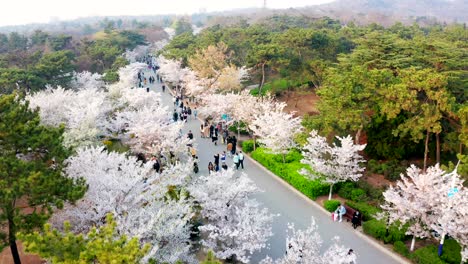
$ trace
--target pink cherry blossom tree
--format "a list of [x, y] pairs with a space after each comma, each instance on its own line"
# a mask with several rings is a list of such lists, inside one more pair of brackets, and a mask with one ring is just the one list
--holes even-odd
[[356, 181], [362, 176], [362, 172], [366, 169], [360, 165], [365, 161], [359, 153], [367, 145], [362, 145], [354, 144], [351, 136], [343, 137], [335, 137], [340, 141], [339, 145], [335, 144], [331, 145], [328, 144], [325, 137], [318, 135], [317, 131], [312, 130], [306, 144], [304, 145], [302, 153], [303, 158], [300, 162], [309, 165], [310, 170], [304, 169], [300, 171], [300, 173], [314, 179], [318, 178], [330, 184], [329, 201], [332, 195], [333, 185], [339, 182], [343, 182], [349, 180]]

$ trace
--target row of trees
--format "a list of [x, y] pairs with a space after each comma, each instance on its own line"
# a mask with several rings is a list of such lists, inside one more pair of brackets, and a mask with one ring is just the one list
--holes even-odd
[[[321, 134], [331, 138], [336, 134], [353, 134], [358, 142], [367, 141], [366, 153], [373, 159], [398, 160], [421, 158], [423, 162], [422, 167], [427, 167], [429, 163], [446, 162], [454, 159], [456, 154], [464, 154], [466, 144], [466, 62], [466, 28], [457, 24], [446, 26], [436, 25], [428, 27], [406, 26], [398, 23], [386, 29], [376, 24], [360, 27], [351, 23], [343, 27], [339, 22], [325, 19], [314, 21], [297, 18], [291, 19], [274, 17], [251, 25], [244, 23], [228, 26], [217, 25], [205, 29], [198, 34], [184, 33], [177, 36], [160, 52], [167, 58], [179, 60], [182, 68], [186, 66], [198, 72], [199, 77], [206, 77], [204, 62], [209, 63], [215, 69], [223, 61], [219, 54], [224, 54], [227, 62], [239, 68], [245, 66], [250, 69], [251, 80], [259, 84], [260, 95], [265, 83], [278, 79], [285, 80], [291, 90], [315, 92], [321, 97], [317, 107], [320, 113], [306, 124], [308, 130], [316, 129]], [[460, 167], [461, 174], [466, 175], [464, 162]], [[200, 54], [207, 55], [199, 62]], [[209, 72], [208, 77], [216, 76]]]
[[115, 30], [93, 36], [92, 39], [78, 39], [70, 35], [60, 34], [54, 35], [38, 30], [29, 36], [23, 35], [13, 32], [8, 35], [0, 34], [0, 92], [9, 93], [14, 90], [33, 91], [41, 90], [47, 85], [68, 87], [75, 71], [87, 71], [105, 74], [103, 79], [108, 82], [114, 82], [118, 80], [117, 70], [128, 63], [122, 55], [128, 49], [133, 49], [138, 45], [145, 44], [145, 37], [137, 32], [124, 30], [120, 31]]

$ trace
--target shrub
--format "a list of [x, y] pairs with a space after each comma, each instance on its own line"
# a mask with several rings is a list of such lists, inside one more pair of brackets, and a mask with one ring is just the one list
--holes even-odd
[[324, 203], [324, 207], [327, 211], [332, 212], [336, 210], [341, 203], [340, 201], [336, 200], [326, 200]]
[[439, 257], [443, 260], [448, 263], [451, 263], [456, 264], [461, 263], [461, 247], [456, 241], [452, 239], [447, 239], [449, 240], [445, 240], [443, 248], [442, 255]]
[[345, 183], [337, 184], [339, 187], [338, 192], [337, 192], [340, 197], [347, 199], [351, 199], [351, 193], [356, 187], [356, 186], [354, 182], [343, 182]]
[[393, 224], [389, 226], [387, 232], [387, 226], [385, 222], [381, 220], [372, 219], [363, 223], [363, 231], [373, 237], [383, 241], [385, 243], [392, 243], [398, 241], [403, 241], [407, 238], [405, 234], [407, 228], [406, 226], [400, 229], [397, 224]]
[[[254, 149], [254, 141], [252, 140], [246, 140], [242, 142], [242, 149], [245, 153], [249, 153], [253, 151]], [[257, 148], [259, 147], [258, 143], [256, 142], [255, 144]]]
[[314, 200], [319, 196], [327, 194], [329, 189], [329, 185], [323, 184], [318, 180], [311, 180], [300, 174], [298, 171], [307, 166], [298, 162], [302, 157], [299, 152], [286, 155], [286, 163], [283, 164], [281, 155], [277, 155], [266, 153], [264, 148], [258, 148], [251, 153], [251, 157], [267, 168], [272, 172], [287, 182], [308, 197]]
[[363, 221], [367, 221], [375, 218], [375, 214], [381, 211], [381, 209], [368, 204], [364, 202], [359, 202], [347, 201], [346, 204], [347, 205], [352, 208], [361, 212]]
[[415, 263], [422, 264], [445, 264], [445, 262], [439, 258], [438, 253], [437, 247], [433, 245], [428, 245], [430, 246], [423, 247], [416, 250], [414, 252], [410, 257]]
[[382, 240], [386, 235], [386, 224], [381, 221], [374, 219], [371, 220], [363, 222], [362, 226], [365, 233], [375, 238]]
[[406, 257], [410, 256], [409, 255], [409, 250], [405, 244], [405, 243], [401, 241], [397, 241], [394, 243], [393, 250], [396, 252]]
[[365, 191], [362, 189], [357, 188], [352, 190], [350, 195], [350, 199], [355, 202], [362, 202], [367, 200], [367, 196]]
[[102, 143], [108, 148], [112, 147], [113, 143], [111, 140], [104, 140]]

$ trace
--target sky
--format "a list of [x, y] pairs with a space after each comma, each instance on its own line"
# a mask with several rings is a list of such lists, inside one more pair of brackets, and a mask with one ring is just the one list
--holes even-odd
[[[0, 11], [0, 26], [25, 24], [32, 23], [42, 23], [59, 20], [68, 20], [80, 17], [93, 16], [141, 15], [162, 14], [187, 14], [199, 12], [204, 9], [206, 12], [215, 11], [219, 11], [239, 8], [258, 7], [262, 7], [264, 0], [2, 0]], [[281, 8], [298, 7], [332, 2], [334, 0], [267, 0], [267, 8]]]

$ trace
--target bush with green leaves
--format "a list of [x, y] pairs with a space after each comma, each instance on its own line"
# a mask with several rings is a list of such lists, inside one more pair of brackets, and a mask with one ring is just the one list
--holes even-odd
[[265, 148], [258, 148], [251, 153], [251, 157], [267, 168], [272, 172], [287, 182], [308, 197], [314, 200], [319, 196], [327, 194], [329, 190], [329, 186], [320, 182], [319, 180], [311, 180], [298, 173], [299, 170], [306, 167], [306, 165], [299, 162], [303, 157], [296, 149], [286, 155], [286, 162], [283, 163], [281, 155], [269, 154]]
[[[242, 142], [242, 149], [245, 153], [249, 153], [253, 151], [254, 149], [254, 141], [252, 140], [246, 140]], [[259, 146], [258, 143], [255, 143], [256, 148], [260, 147]]]
[[380, 220], [373, 219], [363, 223], [362, 227], [364, 232], [369, 235], [377, 239], [381, 240], [385, 243], [392, 243], [398, 241], [404, 241], [408, 238], [405, 234], [407, 227], [402, 227], [401, 229], [395, 224], [390, 225], [387, 231], [387, 225], [384, 221]]
[[324, 202], [324, 207], [327, 211], [332, 212], [336, 210], [341, 203], [340, 201], [336, 200], [327, 200], [325, 201]]
[[367, 221], [375, 218], [375, 214], [382, 211], [381, 209], [368, 204], [364, 202], [358, 202], [350, 201], [346, 201], [346, 205], [354, 209], [359, 211], [361, 213], [363, 222], [364, 221]]
[[393, 250], [398, 253], [402, 255], [403, 256], [408, 257], [410, 253], [408, 248], [404, 242], [402, 241], [396, 241], [393, 246]]
[[421, 264], [445, 264], [446, 262], [440, 259], [438, 255], [438, 251], [437, 247], [433, 245], [428, 245], [430, 246], [423, 247], [416, 250], [410, 256], [414, 263]]
[[439, 257], [443, 260], [448, 263], [455, 264], [461, 263], [461, 247], [457, 241], [452, 239], [446, 239], [444, 243], [442, 255]]

